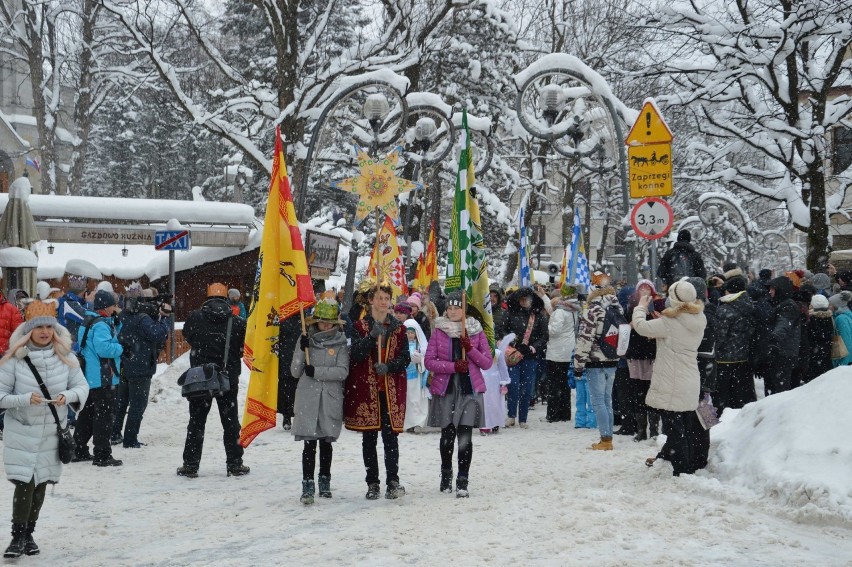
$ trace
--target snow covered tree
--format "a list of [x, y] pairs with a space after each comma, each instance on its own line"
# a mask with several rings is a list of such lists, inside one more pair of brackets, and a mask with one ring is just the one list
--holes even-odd
[[847, 172], [834, 172], [835, 195], [827, 195], [828, 177], [825, 166], [829, 153], [828, 135], [852, 112], [852, 97], [837, 93], [838, 87], [852, 85], [852, 59], [848, 58], [852, 34], [852, 4], [847, 0], [736, 0], [732, 2], [679, 3], [663, 5], [645, 25], [660, 32], [659, 41], [648, 46], [655, 63], [646, 74], [670, 78], [675, 92], [664, 101], [682, 106], [694, 115], [699, 130], [704, 136], [693, 141], [690, 147], [700, 163], [703, 180], [714, 180], [786, 204], [795, 227], [807, 233], [808, 247], [807, 265], [812, 270], [828, 258], [828, 215], [837, 210], [852, 179]]

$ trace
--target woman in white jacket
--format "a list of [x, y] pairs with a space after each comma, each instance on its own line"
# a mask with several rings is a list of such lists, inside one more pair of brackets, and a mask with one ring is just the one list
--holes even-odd
[[[668, 288], [668, 298], [671, 306], [663, 311], [659, 319], [647, 320], [648, 305], [652, 299], [648, 296], [642, 296], [632, 314], [632, 325], [639, 335], [657, 339], [657, 352], [650, 385], [646, 400], [648, 406], [660, 410], [666, 441], [659, 457], [672, 461], [674, 477], [682, 473], [691, 474], [695, 472], [689, 442], [686, 433], [686, 419], [697, 409], [700, 390], [700, 378], [697, 361], [697, 351], [702, 340], [706, 322], [702, 302], [696, 300], [696, 289], [688, 282], [681, 279]], [[653, 465], [653, 457], [646, 464]]]
[[547, 344], [546, 358], [547, 362], [547, 407], [546, 422], [558, 422], [571, 421], [571, 390], [568, 384], [568, 372], [576, 341], [576, 330], [579, 319], [580, 305], [576, 298], [563, 298], [559, 291], [551, 298], [552, 312], [548, 321], [549, 340]]
[[[58, 436], [55, 420], [48, 404], [54, 405], [63, 428], [67, 421], [67, 406], [72, 405], [78, 411], [87, 398], [89, 386], [71, 351], [71, 338], [69, 332], [56, 321], [55, 305], [35, 300], [25, 311], [26, 322], [13, 333], [10, 339], [10, 348], [0, 362], [0, 408], [7, 409], [6, 415], [3, 458], [7, 477], [15, 486], [12, 508], [12, 541], [3, 556], [9, 558], [39, 554], [39, 549], [32, 536], [45, 497], [46, 485], [58, 483], [62, 468], [58, 455]], [[28, 357], [50, 393], [50, 399], [46, 400], [38, 383], [27, 362]]]

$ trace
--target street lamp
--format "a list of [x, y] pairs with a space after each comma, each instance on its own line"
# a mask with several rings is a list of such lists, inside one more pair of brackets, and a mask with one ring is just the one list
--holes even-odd
[[[624, 143], [625, 107], [609, 91], [605, 80], [597, 73], [576, 58], [565, 54], [550, 54], [542, 57], [514, 77], [518, 92], [515, 107], [519, 122], [528, 133], [545, 142], [557, 153], [572, 160], [588, 171], [601, 175], [618, 170], [621, 182], [622, 219], [628, 219], [630, 211], [626, 163], [627, 159]], [[632, 282], [637, 280], [635, 244], [631, 239], [625, 242], [626, 263], [625, 268], [627, 279]], [[607, 147], [616, 158], [605, 162]], [[595, 167], [593, 158], [597, 158], [599, 165]]]
[[121, 253], [123, 257], [127, 257], [129, 252], [126, 246], [124, 246], [121, 251]]
[[53, 244], [49, 242], [47, 248], [48, 254], [53, 254], [55, 250], [55, 248]]
[[555, 84], [550, 84], [545, 86], [541, 89], [540, 100], [540, 105], [542, 109], [542, 114], [549, 127], [552, 127], [556, 120], [564, 105], [565, 97], [563, 89], [559, 86]]

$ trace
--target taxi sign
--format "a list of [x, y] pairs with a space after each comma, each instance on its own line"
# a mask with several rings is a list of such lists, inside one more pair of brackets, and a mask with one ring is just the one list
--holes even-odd
[[673, 211], [671, 207], [665, 200], [653, 197], [642, 200], [634, 206], [631, 212], [631, 223], [637, 236], [649, 240], [655, 240], [664, 237], [671, 229], [673, 225], [674, 219]]
[[661, 144], [665, 143], [670, 144], [673, 140], [673, 135], [663, 119], [652, 99], [646, 99], [639, 116], [633, 125], [625, 141], [626, 145], [631, 146], [651, 144]]
[[672, 153], [670, 144], [655, 144], [653, 145], [628, 146], [629, 189], [631, 198], [641, 198], [657, 196], [668, 196], [673, 194], [673, 180]]

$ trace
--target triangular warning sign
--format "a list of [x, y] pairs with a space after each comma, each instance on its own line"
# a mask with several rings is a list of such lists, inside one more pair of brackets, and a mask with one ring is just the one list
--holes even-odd
[[652, 99], [647, 99], [644, 103], [639, 116], [633, 125], [625, 141], [625, 145], [644, 145], [649, 144], [672, 143], [673, 136]]

